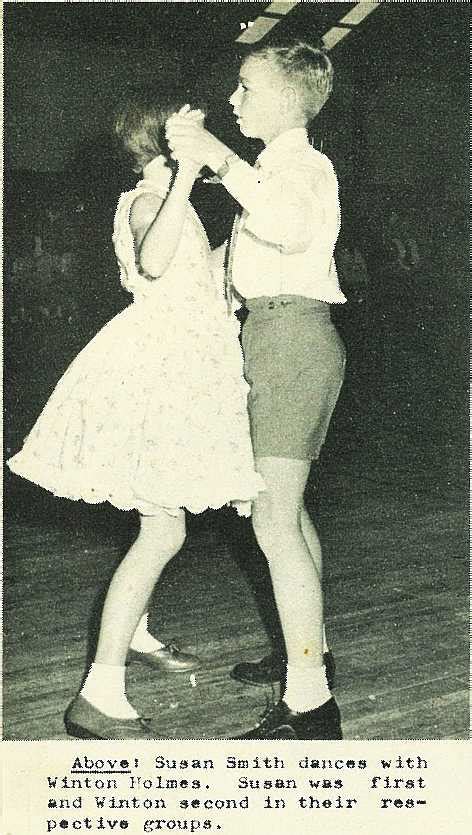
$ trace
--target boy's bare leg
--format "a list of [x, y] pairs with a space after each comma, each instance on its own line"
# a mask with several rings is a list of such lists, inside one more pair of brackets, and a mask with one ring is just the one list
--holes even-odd
[[266, 457], [256, 459], [256, 467], [266, 483], [266, 489], [254, 503], [252, 519], [256, 538], [268, 561], [276, 601], [286, 645], [288, 668], [286, 699], [293, 710], [311, 710], [329, 699], [330, 695], [325, 676], [322, 657], [323, 645], [322, 636], [323, 614], [322, 589], [319, 575], [302, 530], [303, 495], [310, 468], [310, 462], [283, 458]]

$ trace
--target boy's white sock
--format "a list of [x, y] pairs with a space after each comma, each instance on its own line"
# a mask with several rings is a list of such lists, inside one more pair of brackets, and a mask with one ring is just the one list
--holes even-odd
[[318, 708], [332, 697], [327, 683], [325, 666], [313, 666], [309, 665], [297, 666], [287, 664], [287, 670], [286, 685], [283, 700], [293, 712], [305, 712]]

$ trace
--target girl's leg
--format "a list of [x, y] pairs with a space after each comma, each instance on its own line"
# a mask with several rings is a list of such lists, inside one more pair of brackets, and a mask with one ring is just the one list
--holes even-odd
[[104, 605], [95, 661], [81, 691], [82, 695], [103, 713], [122, 718], [133, 718], [138, 715], [126, 699], [124, 687], [125, 662], [129, 646], [139, 621], [147, 607], [151, 593], [165, 565], [181, 548], [185, 539], [185, 515], [182, 510], [178, 516], [172, 516], [163, 510], [154, 516], [142, 516], [140, 533], [113, 576]]
[[284, 699], [293, 711], [307, 711], [318, 707], [330, 698], [322, 660], [323, 642], [322, 638], [323, 610], [321, 582], [317, 567], [321, 565], [321, 551], [312, 523], [307, 529], [307, 514], [304, 523], [306, 532], [314, 546], [315, 555], [311, 554], [302, 527], [303, 496], [311, 462], [271, 457], [257, 458], [256, 467], [266, 484], [266, 490], [254, 501], [252, 518], [256, 538], [268, 561], [276, 601], [287, 649], [287, 687]]

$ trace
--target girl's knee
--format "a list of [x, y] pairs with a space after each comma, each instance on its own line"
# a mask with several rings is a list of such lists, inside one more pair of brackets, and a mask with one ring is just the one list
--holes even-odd
[[148, 542], [151, 547], [157, 551], [169, 553], [171, 556], [182, 548], [186, 539], [186, 533], [185, 516], [183, 512], [176, 516], [169, 514], [163, 510], [159, 515], [153, 516], [145, 516], [141, 517], [140, 539], [144, 542]]
[[170, 535], [162, 542], [163, 547], [166, 547], [168, 551], [170, 556], [177, 554], [181, 550], [185, 543], [186, 537], [185, 531], [177, 531], [168, 534]]

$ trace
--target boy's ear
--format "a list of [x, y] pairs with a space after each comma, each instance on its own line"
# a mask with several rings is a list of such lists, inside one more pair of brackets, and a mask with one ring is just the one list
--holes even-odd
[[284, 115], [290, 113], [298, 107], [299, 99], [298, 93], [296, 89], [292, 86], [287, 86], [283, 88], [281, 95], [282, 111]]

